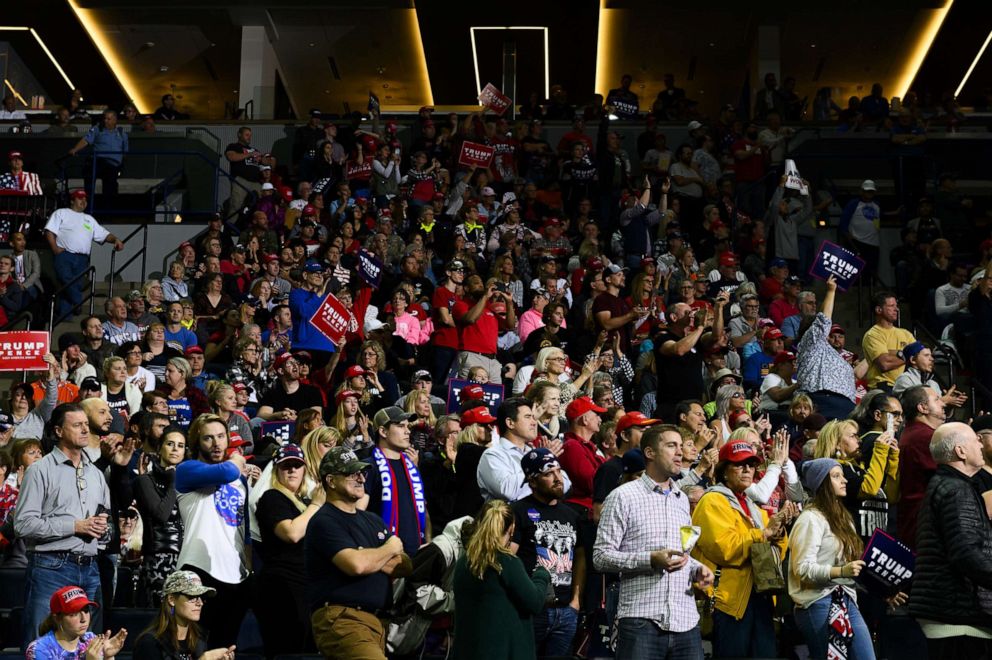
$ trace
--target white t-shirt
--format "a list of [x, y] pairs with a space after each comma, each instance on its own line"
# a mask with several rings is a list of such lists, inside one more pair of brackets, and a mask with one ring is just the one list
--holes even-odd
[[61, 248], [71, 253], [89, 255], [93, 241], [103, 243], [110, 234], [91, 216], [85, 213], [77, 212], [69, 208], [63, 208], [55, 211], [51, 216], [44, 229], [50, 232], [56, 236], [56, 245]]
[[177, 566], [192, 565], [204, 571], [217, 580], [229, 584], [239, 584], [248, 577], [250, 569], [246, 560], [243, 518], [246, 512], [248, 493], [243, 483], [239, 479], [217, 487], [211, 486], [178, 495], [178, 503], [185, 528], [184, 539]]
[[855, 209], [850, 221], [849, 231], [852, 238], [867, 245], [880, 246], [879, 224], [880, 220], [880, 208], [873, 202], [860, 201]]
[[777, 410], [783, 407], [787, 407], [790, 402], [789, 400], [779, 403], [775, 402], [771, 397], [767, 395], [768, 390], [777, 387], [783, 387], [788, 385], [781, 377], [774, 373], [769, 373], [763, 378], [760, 388], [760, 392], [762, 396], [761, 402], [758, 410], [767, 411]]

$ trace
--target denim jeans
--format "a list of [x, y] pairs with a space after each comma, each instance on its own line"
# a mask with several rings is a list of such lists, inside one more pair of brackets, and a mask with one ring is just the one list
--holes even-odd
[[742, 618], [738, 620], [732, 616], [718, 610], [713, 612], [713, 658], [777, 658], [777, 644], [773, 620], [773, 609], [771, 597], [752, 592]]
[[619, 619], [616, 660], [641, 660], [649, 658], [653, 660], [702, 660], [704, 656], [699, 625], [686, 632], [670, 632], [661, 630], [655, 623], [647, 619], [630, 617]]
[[549, 608], [534, 617], [533, 622], [536, 645], [539, 655], [554, 657], [570, 656], [573, 643], [577, 628], [579, 613], [571, 607]]
[[[89, 255], [71, 253], [66, 250], [54, 256], [54, 266], [59, 285], [63, 286], [84, 271], [89, 267]], [[61, 317], [80, 306], [82, 300], [82, 289], [85, 278], [81, 278], [61, 293], [57, 303], [55, 319], [57, 323]]]
[[[805, 639], [809, 650], [811, 660], [823, 660], [827, 657], [828, 635], [828, 615], [832, 597], [826, 595], [805, 608], [796, 607], [794, 611], [795, 620]], [[871, 635], [855, 601], [845, 594], [845, 601], [854, 636], [847, 655], [849, 660], [875, 660], [875, 655]]]
[[[26, 573], [26, 583], [23, 649], [38, 636], [38, 627], [50, 612], [50, 599], [53, 593], [63, 587], [73, 585], [81, 587], [92, 601], [102, 604], [100, 575], [95, 555], [87, 566], [71, 562], [61, 553], [39, 553], [29, 552]], [[89, 630], [104, 632], [102, 608], [98, 608], [93, 612]]]

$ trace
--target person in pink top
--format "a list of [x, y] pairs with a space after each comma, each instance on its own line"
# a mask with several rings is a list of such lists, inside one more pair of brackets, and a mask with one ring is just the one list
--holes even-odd
[[428, 342], [434, 329], [433, 324], [429, 319], [422, 321], [408, 312], [410, 301], [409, 293], [402, 289], [397, 289], [394, 293], [392, 299], [393, 320], [394, 330], [393, 334], [400, 337], [410, 344], [419, 346]]
[[520, 317], [518, 324], [517, 333], [522, 343], [526, 341], [527, 337], [534, 331], [545, 326], [544, 315], [544, 311], [550, 300], [550, 294], [543, 288], [536, 288], [533, 293], [532, 307], [523, 313]]

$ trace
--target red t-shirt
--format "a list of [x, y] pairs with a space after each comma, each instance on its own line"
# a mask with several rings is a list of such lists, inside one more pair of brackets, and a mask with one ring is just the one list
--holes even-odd
[[[621, 317], [629, 313], [633, 308], [624, 300], [605, 291], [594, 299], [592, 307], [592, 312], [597, 332], [605, 329], [600, 323], [597, 315], [599, 312], [606, 311], [610, 312], [610, 318], [616, 318]], [[621, 346], [625, 351], [629, 346], [630, 323], [608, 333], [607, 346], [612, 343], [614, 335], [619, 333], [621, 342]]]
[[[750, 182], [757, 181], [763, 177], [765, 173], [765, 159], [767, 155], [767, 151], [763, 149], [761, 155], [748, 157], [742, 160], [735, 160], [735, 173], [737, 182]], [[753, 150], [760, 147], [755, 143], [752, 143], [745, 139], [738, 139], [732, 146], [732, 152], [747, 150]]]
[[[459, 332], [457, 326], [449, 326], [442, 323], [439, 315], [435, 314], [435, 329], [432, 337], [434, 345], [454, 349], [459, 349]], [[435, 310], [446, 309], [453, 313], [453, 307], [461, 299], [444, 285], [436, 287], [432, 300], [432, 306]]]
[[759, 291], [759, 296], [762, 302], [766, 304], [770, 303], [777, 296], [782, 293], [782, 284], [775, 278], [770, 276], [762, 280]]
[[460, 321], [475, 304], [475, 300], [463, 298], [458, 300], [454, 305], [452, 313], [461, 330], [461, 350], [485, 354], [495, 354], [497, 350], [498, 330], [498, 319], [491, 305], [487, 304], [481, 315], [472, 323], [464, 323]]
[[769, 316], [780, 329], [784, 320], [789, 317], [800, 313], [798, 307], [789, 303], [784, 297], [773, 301], [769, 306]]

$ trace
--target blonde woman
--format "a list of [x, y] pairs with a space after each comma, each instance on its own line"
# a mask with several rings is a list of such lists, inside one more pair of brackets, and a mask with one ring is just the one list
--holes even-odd
[[380, 396], [381, 400], [391, 405], [400, 398], [399, 386], [395, 375], [386, 369], [386, 362], [385, 351], [381, 343], [375, 340], [366, 340], [360, 348], [357, 360], [359, 366], [363, 368], [371, 389], [377, 390], [370, 393]]
[[363, 448], [372, 445], [372, 439], [369, 429], [370, 420], [361, 408], [362, 393], [349, 388], [345, 385], [338, 389], [335, 398], [337, 407], [331, 424], [341, 435], [343, 439], [343, 444], [353, 449]]
[[421, 390], [414, 390], [407, 395], [404, 404], [404, 412], [417, 414], [418, 418], [410, 424], [410, 438], [411, 444], [418, 452], [422, 452], [433, 444], [433, 431], [437, 420], [432, 407], [429, 390], [423, 389]]
[[562, 379], [565, 373], [568, 360], [563, 350], [557, 347], [545, 347], [538, 352], [533, 372], [535, 376], [534, 380], [540, 377], [545, 378], [553, 383], [557, 383], [560, 391], [560, 405], [563, 409], [575, 398], [584, 394], [591, 394], [591, 377], [600, 368], [601, 361], [598, 355], [586, 361], [580, 374], [573, 380]]
[[562, 439], [566, 425], [561, 416], [562, 409], [559, 387], [550, 381], [541, 380], [534, 383], [526, 390], [525, 397], [532, 402], [532, 410], [538, 423], [538, 433], [546, 439]]
[[163, 296], [166, 301], [171, 302], [177, 302], [190, 297], [189, 287], [185, 280], [186, 268], [182, 261], [173, 261], [169, 267], [168, 276], [162, 279]]
[[307, 434], [301, 442], [306, 464], [308, 491], [312, 493], [320, 485], [319, 464], [324, 455], [332, 448], [342, 443], [341, 433], [337, 429], [326, 426], [321, 426]]
[[728, 443], [743, 441], [751, 445], [759, 459], [763, 459], [763, 465], [758, 465], [753, 484], [747, 488], [747, 495], [772, 515], [779, 510], [786, 500], [801, 503], [805, 500], [805, 494], [796, 468], [788, 454], [788, 435], [781, 430], [777, 432], [772, 440], [771, 450], [766, 454], [761, 436], [754, 428], [742, 427], [730, 434]]
[[147, 280], [142, 289], [142, 296], [146, 302], [146, 311], [151, 314], [162, 315], [165, 311], [164, 305], [165, 299], [164, 287], [158, 279]]
[[521, 560], [509, 548], [514, 529], [514, 516], [508, 504], [501, 500], [493, 500], [486, 504], [478, 521], [466, 525], [470, 532], [464, 555], [457, 560], [453, 577], [453, 589], [459, 611], [467, 615], [455, 617], [454, 658], [493, 658], [520, 659], [537, 657], [532, 618], [543, 610], [551, 575], [539, 564], [533, 574], [528, 575]]
[[129, 416], [136, 414], [140, 409], [142, 397], [142, 391], [136, 386], [127, 382], [128, 372], [125, 360], [120, 357], [113, 356], [104, 360], [103, 367], [104, 384], [101, 385], [102, 397], [112, 408]]
[[253, 435], [251, 430], [249, 417], [238, 409], [237, 397], [233, 387], [219, 381], [209, 381], [207, 387], [207, 394], [211, 404], [211, 410], [227, 424], [230, 443], [243, 442], [243, 453], [247, 455], [253, 453]]
[[871, 456], [866, 459], [862, 456], [857, 424], [851, 420], [831, 420], [821, 430], [814, 448], [814, 458], [831, 458], [837, 460], [843, 469], [843, 475], [848, 485], [843, 501], [845, 506], [851, 514], [859, 535], [866, 541], [878, 527], [885, 528], [888, 518], [889, 503], [896, 501], [899, 491], [899, 447], [894, 437], [888, 432], [881, 433], [874, 441]]
[[[316, 488], [308, 491], [306, 483], [306, 466], [303, 450], [298, 445], [287, 443], [278, 449], [272, 461], [274, 468], [269, 482], [270, 487], [259, 499], [256, 512], [262, 539], [260, 550], [264, 565], [257, 575], [258, 602], [257, 612], [267, 657], [288, 653], [299, 653], [309, 650], [305, 641], [311, 639], [308, 623], [310, 619], [310, 604], [306, 597], [307, 580], [303, 569], [304, 559], [303, 540], [310, 520], [324, 503], [324, 488]], [[312, 492], [313, 500], [307, 494]]]

